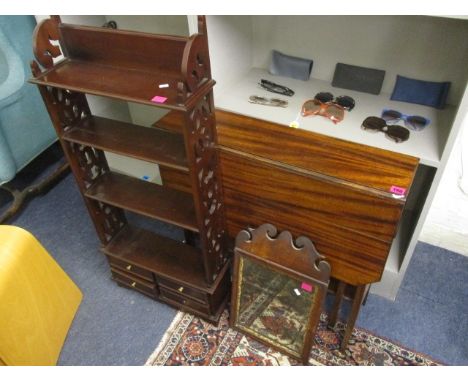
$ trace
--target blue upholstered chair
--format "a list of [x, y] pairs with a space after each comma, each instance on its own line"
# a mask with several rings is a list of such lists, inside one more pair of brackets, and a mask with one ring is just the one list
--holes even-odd
[[33, 16], [0, 16], [0, 187], [8, 189], [7, 185], [23, 167], [56, 141], [56, 135], [37, 88], [26, 82], [31, 75], [29, 64], [33, 58], [32, 47], [32, 35], [36, 22]]

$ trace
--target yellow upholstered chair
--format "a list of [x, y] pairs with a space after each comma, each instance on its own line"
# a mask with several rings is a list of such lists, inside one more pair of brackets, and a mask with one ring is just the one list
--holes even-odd
[[12, 226], [0, 225], [0, 365], [55, 365], [72, 321], [83, 297], [81, 291], [42, 246], [33, 235], [23, 229]]

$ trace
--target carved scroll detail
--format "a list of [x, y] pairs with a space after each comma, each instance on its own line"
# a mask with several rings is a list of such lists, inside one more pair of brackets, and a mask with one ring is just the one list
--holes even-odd
[[305, 236], [301, 236], [294, 240], [291, 233], [287, 231], [278, 232], [277, 228], [271, 224], [264, 224], [256, 229], [243, 230], [236, 236], [236, 250], [240, 250], [266, 259], [290, 269], [296, 270], [315, 279], [324, 281], [328, 279], [331, 271], [329, 263], [325, 261], [325, 257], [319, 254], [311, 240]]
[[51, 68], [54, 64], [53, 59], [63, 54], [58, 44], [59, 38], [58, 25], [61, 19], [57, 16], [52, 16], [54, 17], [41, 21], [36, 27], [33, 37], [33, 48], [34, 54], [38, 62], [45, 68]]
[[185, 99], [194, 92], [202, 85], [211, 78], [211, 73], [209, 53], [206, 38], [206, 36], [196, 34], [191, 37], [185, 49], [182, 62], [182, 73], [185, 79], [184, 83], [179, 83], [178, 89], [179, 99]]
[[189, 113], [188, 155], [192, 160], [192, 169], [196, 195], [199, 201], [199, 222], [201, 223], [200, 236], [205, 257], [205, 266], [207, 270], [208, 281], [214, 280], [220, 270], [227, 260], [227, 255], [224, 249], [224, 238], [225, 234], [224, 221], [224, 214], [221, 185], [218, 173], [217, 151], [214, 146], [215, 128], [215, 121], [210, 93], [201, 99], [193, 110]]

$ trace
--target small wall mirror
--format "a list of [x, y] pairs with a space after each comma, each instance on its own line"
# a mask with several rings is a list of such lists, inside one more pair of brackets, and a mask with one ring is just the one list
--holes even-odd
[[314, 333], [320, 316], [329, 280], [330, 267], [316, 251], [311, 241], [303, 236], [294, 242], [290, 233], [285, 231], [278, 235], [275, 226], [266, 224], [255, 230], [241, 232], [236, 239], [234, 277], [231, 310], [231, 325], [238, 330], [307, 364]]

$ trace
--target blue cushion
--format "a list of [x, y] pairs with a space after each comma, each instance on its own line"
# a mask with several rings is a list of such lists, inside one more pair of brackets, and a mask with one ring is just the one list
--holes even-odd
[[407, 102], [429, 106], [439, 109], [443, 109], [445, 106], [448, 93], [451, 83], [449, 82], [436, 82], [417, 80], [397, 75], [397, 78], [393, 92], [391, 96], [391, 100]]

